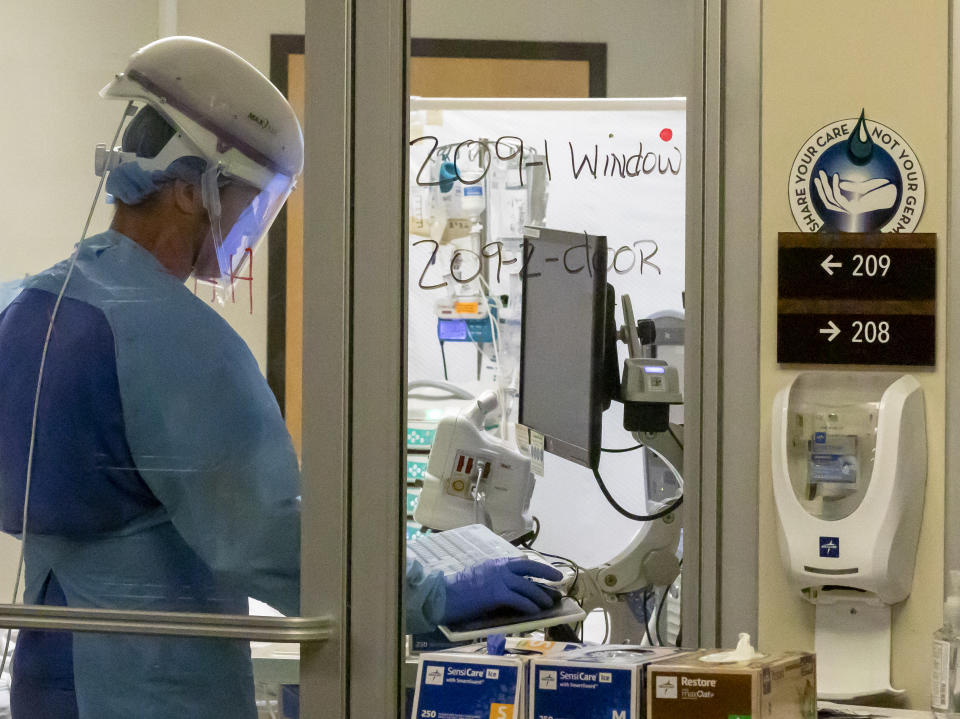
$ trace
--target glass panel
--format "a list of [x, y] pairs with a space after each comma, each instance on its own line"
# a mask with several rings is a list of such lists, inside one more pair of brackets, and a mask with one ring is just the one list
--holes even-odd
[[[408, 567], [437, 568], [447, 589], [447, 607], [432, 607], [423, 577], [406, 592], [410, 658], [459, 637], [471, 642], [501, 630], [513, 637], [673, 646], [678, 642], [682, 543], [684, 337], [689, 158], [701, 146], [692, 108], [700, 107], [701, 9], [697, 3], [619, 5], [615, 22], [591, 8], [567, 6], [544, 23], [538, 5], [524, 2], [455, 10], [431, 0], [413, 2], [410, 86], [408, 368], [406, 495]], [[529, 600], [545, 597], [526, 577], [557, 572], [545, 612], [560, 613], [566, 597], [588, 614], [541, 631], [550, 621], [539, 617], [522, 626], [514, 593], [490, 591], [500, 571], [482, 560], [491, 555], [525, 557], [542, 564], [520, 567], [510, 583]], [[434, 558], [431, 553], [449, 553], [470, 524], [485, 526], [492, 545], [466, 559]], [[595, 43], [555, 43], [558, 39], [587, 36]], [[491, 620], [473, 632], [464, 628], [477, 617]], [[498, 8], [508, 14], [512, 23], [496, 22]], [[439, 621], [441, 632], [425, 632]]]
[[[173, 40], [130, 55], [156, 38], [158, 2], [141, 0], [123, 4], [95, 2], [80, 8], [52, 2], [3, 12], [4, 90], [23, 110], [3, 121], [3, 150], [9, 167], [23, 168], [1, 180], [11, 208], [0, 248], [0, 536], [0, 590], [3, 601], [82, 608], [297, 616], [300, 612], [300, 478], [298, 452], [265, 374], [269, 352], [266, 236], [302, 170], [302, 139], [296, 113], [270, 84], [270, 31], [303, 31], [303, 5], [294, 1], [226, 13], [214, 4], [164, 3], [160, 27], [187, 35], [221, 38], [247, 60], [200, 41]], [[89, 715], [172, 716], [182, 713], [245, 717], [257, 715], [249, 641], [60, 633], [20, 632], [12, 668], [21, 692], [35, 691], [80, 704]], [[287, 73], [303, 93], [302, 40]], [[285, 674], [270, 677], [274, 712]], [[302, 205], [297, 188], [290, 205]]]

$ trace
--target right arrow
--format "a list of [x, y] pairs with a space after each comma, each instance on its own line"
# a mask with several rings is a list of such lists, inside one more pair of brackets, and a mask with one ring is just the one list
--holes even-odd
[[818, 333], [830, 335], [827, 338], [830, 343], [840, 334], [840, 328], [835, 325], [832, 321], [828, 321], [829, 328], [821, 328]]
[[832, 253], [821, 263], [821, 267], [831, 276], [834, 274], [832, 268], [838, 268], [842, 267], [842, 262], [832, 262], [833, 258]]

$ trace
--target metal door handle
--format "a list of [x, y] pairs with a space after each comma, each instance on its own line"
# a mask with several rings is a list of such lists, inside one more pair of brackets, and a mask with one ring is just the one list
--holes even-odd
[[202, 613], [134, 611], [123, 610], [0, 604], [0, 628], [7, 628], [193, 637], [212, 637], [283, 643], [304, 643], [325, 641], [333, 636], [335, 622], [330, 616], [304, 617], [267, 617]]

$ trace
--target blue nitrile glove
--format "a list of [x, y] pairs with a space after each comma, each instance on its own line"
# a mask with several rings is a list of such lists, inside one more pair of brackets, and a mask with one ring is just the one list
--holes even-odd
[[508, 607], [520, 612], [531, 614], [553, 606], [558, 594], [531, 581], [525, 577], [536, 577], [552, 581], [561, 580], [562, 574], [556, 569], [541, 562], [520, 558], [498, 558], [473, 566], [445, 579], [446, 587], [446, 600], [442, 623], [451, 624], [474, 618], [503, 607]]
[[490, 656], [503, 656], [506, 652], [506, 635], [499, 633], [487, 636], [487, 654]]

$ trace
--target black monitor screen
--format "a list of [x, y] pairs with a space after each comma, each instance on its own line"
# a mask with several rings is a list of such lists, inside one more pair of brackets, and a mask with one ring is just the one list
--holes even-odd
[[543, 434], [545, 450], [594, 469], [599, 461], [602, 410], [606, 401], [603, 370], [606, 291], [606, 238], [543, 228], [527, 228], [525, 234], [522, 311], [520, 399], [519, 423]]

